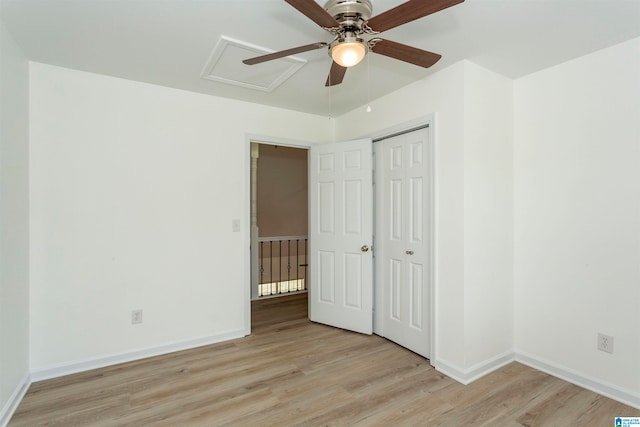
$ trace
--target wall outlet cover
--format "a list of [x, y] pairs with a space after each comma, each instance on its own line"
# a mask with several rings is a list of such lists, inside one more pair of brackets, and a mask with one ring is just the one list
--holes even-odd
[[142, 309], [138, 309], [140, 310], [132, 310], [131, 315], [131, 323], [134, 324], [140, 324], [142, 323], [143, 319], [142, 315], [143, 313]]
[[614, 340], [613, 336], [606, 335], [601, 333], [598, 333], [598, 339], [597, 346], [598, 350], [604, 351], [609, 353], [613, 353], [613, 344]]

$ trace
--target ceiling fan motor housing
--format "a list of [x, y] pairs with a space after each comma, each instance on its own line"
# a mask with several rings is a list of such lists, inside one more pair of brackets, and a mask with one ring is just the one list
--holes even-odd
[[329, 0], [325, 6], [325, 10], [339, 22], [342, 30], [356, 32], [362, 28], [362, 24], [370, 18], [372, 13], [372, 5], [370, 0]]

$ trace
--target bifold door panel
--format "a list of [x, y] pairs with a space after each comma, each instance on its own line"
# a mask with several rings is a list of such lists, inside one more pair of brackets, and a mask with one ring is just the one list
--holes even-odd
[[376, 143], [377, 172], [376, 189], [376, 204], [378, 211], [376, 231], [376, 262], [377, 266], [376, 287], [380, 287], [380, 306], [376, 309], [382, 311], [382, 333], [385, 337], [426, 357], [430, 357], [430, 289], [431, 269], [430, 202], [431, 198], [429, 129], [422, 129]]

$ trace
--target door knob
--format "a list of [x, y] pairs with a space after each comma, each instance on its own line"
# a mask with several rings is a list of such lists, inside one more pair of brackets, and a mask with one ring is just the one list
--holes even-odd
[[362, 253], [363, 252], [367, 252], [369, 251], [369, 247], [367, 245], [363, 245], [361, 248]]
[[414, 253], [414, 252], [410, 250], [406, 250], [405, 253], [408, 255], [413, 255]]

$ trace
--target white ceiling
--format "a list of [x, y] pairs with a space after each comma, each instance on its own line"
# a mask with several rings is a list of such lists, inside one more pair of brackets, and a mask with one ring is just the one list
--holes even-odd
[[[203, 79], [201, 73], [219, 39], [223, 36], [275, 51], [331, 39], [330, 35], [282, 0], [0, 0], [4, 23], [28, 58], [35, 61], [197, 92], [325, 115], [340, 115], [465, 58], [507, 77], [516, 78], [615, 44], [640, 36], [640, 0], [470, 0], [435, 14], [383, 33], [382, 37], [442, 54], [443, 58], [433, 68], [425, 69], [371, 53], [360, 65], [349, 70], [342, 84], [331, 88], [323, 87], [331, 62], [324, 48], [295, 56], [307, 61], [299, 71], [270, 93]], [[403, 0], [373, 0], [374, 16], [403, 2]], [[249, 66], [237, 63], [238, 72]]]

